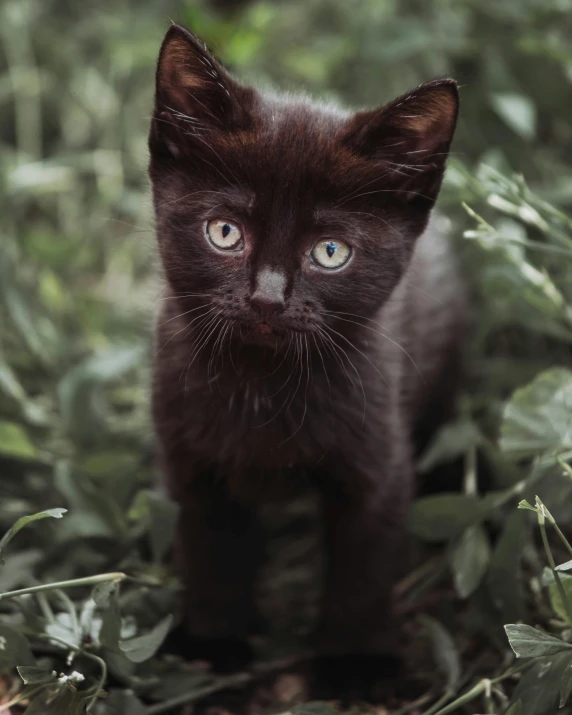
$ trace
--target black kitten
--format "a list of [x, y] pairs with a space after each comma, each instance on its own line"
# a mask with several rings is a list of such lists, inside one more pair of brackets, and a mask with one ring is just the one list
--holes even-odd
[[400, 564], [405, 519], [414, 484], [414, 435], [424, 425], [434, 426], [448, 414], [463, 320], [462, 293], [446, 242], [426, 225], [441, 184], [458, 110], [457, 85], [451, 78], [429, 82], [381, 108], [353, 113], [298, 97], [263, 94], [234, 80], [187, 29], [173, 25], [166, 35], [158, 62], [155, 109], [150, 134], [151, 166], [158, 239], [167, 289], [158, 321], [154, 392], [154, 415], [168, 491], [182, 508], [175, 548], [178, 565], [187, 585], [186, 612], [187, 646], [194, 655], [209, 657], [217, 667], [234, 666], [248, 658], [247, 637], [256, 621], [252, 591], [262, 543], [253, 507], [301, 469], [324, 495], [329, 561], [317, 647], [320, 684], [338, 692], [342, 676], [362, 698], [396, 646], [391, 593]]

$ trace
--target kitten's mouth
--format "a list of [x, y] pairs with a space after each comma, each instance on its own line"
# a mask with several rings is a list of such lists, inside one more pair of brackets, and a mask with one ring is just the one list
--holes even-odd
[[265, 322], [258, 323], [248, 323], [241, 326], [240, 331], [240, 336], [243, 342], [253, 344], [277, 348], [283, 344], [288, 334], [285, 330], [277, 328]]

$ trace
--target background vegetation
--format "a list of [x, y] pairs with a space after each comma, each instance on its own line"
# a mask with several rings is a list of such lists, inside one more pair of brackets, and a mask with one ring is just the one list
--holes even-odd
[[[407, 665], [403, 683], [381, 712], [443, 715], [448, 712], [535, 715], [572, 712], [572, 579], [569, 574], [572, 480], [572, 221], [567, 217], [572, 199], [572, 0], [299, 0], [212, 4], [178, 0], [3, 0], [0, 13], [0, 530], [6, 533], [21, 517], [52, 509], [46, 516], [0, 542], [0, 593], [0, 712], [59, 715], [133, 715], [183, 712], [181, 704], [225, 685], [197, 666], [154, 655], [176, 611], [177, 583], [165, 563], [175, 507], [151, 493], [153, 444], [148, 412], [150, 333], [154, 300], [158, 297], [146, 163], [146, 135], [157, 49], [170, 17], [188, 24], [241, 76], [288, 90], [304, 90], [359, 106], [379, 104], [426, 79], [450, 73], [463, 84], [461, 120], [441, 202], [476, 296], [470, 380], [458, 421], [443, 432], [420, 462], [423, 474], [439, 463], [462, 460], [464, 475], [458, 491], [419, 496], [411, 513], [413, 567], [398, 589], [406, 626]], [[312, 520], [300, 509], [291, 518], [272, 519], [273, 545], [285, 547], [280, 570], [270, 575], [266, 599], [270, 607], [295, 602], [296, 623], [275, 612], [273, 623], [301, 633], [312, 605], [301, 607], [308, 543], [299, 522]], [[274, 712], [326, 713], [330, 705], [292, 706], [288, 687]], [[262, 660], [292, 653], [293, 643], [278, 639], [279, 646], [261, 645]], [[252, 672], [230, 680], [235, 685], [254, 681]], [[94, 702], [101, 685], [109, 695]], [[65, 582], [46, 591], [38, 586]]]

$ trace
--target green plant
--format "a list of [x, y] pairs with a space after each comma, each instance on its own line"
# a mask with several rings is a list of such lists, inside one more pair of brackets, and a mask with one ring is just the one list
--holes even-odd
[[[460, 713], [567, 715], [570, 702], [557, 709], [569, 690], [570, 597], [569, 552], [559, 534], [569, 534], [572, 487], [572, 223], [569, 217], [572, 133], [570, 125], [570, 0], [391, 0], [251, 2], [228, 14], [217, 13], [208, 1], [130, 0], [72, 3], [62, 0], [5, 0], [0, 12], [0, 531], [12, 535], [1, 542], [0, 587], [0, 712], [31, 695], [27, 712], [78, 715], [103, 687], [108, 692], [91, 707], [93, 715], [158, 715], [231, 686], [251, 685], [299, 647], [282, 635], [304, 630], [312, 620], [311, 517], [307, 504], [269, 516], [270, 550], [278, 566], [266, 576], [265, 602], [279, 638], [260, 647], [261, 668], [222, 680], [195, 666], [152, 653], [176, 608], [179, 584], [165, 562], [175, 507], [149, 491], [155, 481], [152, 432], [148, 410], [151, 316], [161, 291], [155, 276], [150, 202], [145, 177], [145, 144], [157, 48], [170, 17], [189, 24], [238, 72], [259, 82], [308, 91], [356, 106], [378, 104], [435, 75], [454, 74], [462, 84], [463, 109], [454, 151], [440, 202], [474, 294], [475, 314], [470, 351], [471, 373], [457, 421], [444, 429], [419, 461], [426, 480], [433, 467], [458, 458], [466, 464], [460, 490], [418, 498], [410, 516], [413, 564], [397, 590], [409, 640], [404, 692], [386, 704], [389, 712]], [[141, 636], [149, 659], [133, 663], [121, 647]], [[549, 648], [515, 665], [503, 628], [507, 624], [514, 649]], [[296, 713], [332, 713], [329, 704], [275, 706]], [[516, 503], [537, 494], [543, 498], [532, 510], [515, 510]], [[49, 515], [21, 529], [23, 518], [43, 512]]]

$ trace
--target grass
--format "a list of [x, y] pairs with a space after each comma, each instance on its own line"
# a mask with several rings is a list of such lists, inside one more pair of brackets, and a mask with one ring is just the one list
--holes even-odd
[[[273, 626], [272, 639], [259, 642], [259, 670], [220, 681], [198, 666], [155, 655], [176, 607], [180, 587], [166, 560], [176, 507], [149, 491], [153, 481], [153, 442], [148, 410], [151, 317], [158, 292], [146, 164], [145, 142], [157, 48], [169, 16], [190, 23], [239, 72], [259, 82], [306, 90], [359, 105], [381, 102], [431, 76], [451, 73], [463, 82], [463, 115], [440, 204], [472, 285], [476, 309], [470, 349], [471, 374], [457, 421], [443, 430], [419, 462], [422, 480], [440, 463], [464, 463], [464, 476], [457, 491], [419, 496], [410, 514], [412, 566], [398, 586], [407, 665], [402, 685], [386, 702], [387, 713], [548, 715], [572, 712], [572, 585], [569, 538], [572, 488], [572, 230], [570, 189], [569, 8], [568, 0], [391, 2], [314, 0], [286, 3], [258, 2], [221, 15], [204, 3], [105, 1], [89, 6], [54, 0], [5, 0], [0, 11], [0, 533], [7, 534], [0, 547], [0, 712], [80, 715], [88, 704], [92, 715], [181, 713], [183, 704], [239, 686], [263, 704], [268, 673], [296, 653], [314, 617], [317, 554], [314, 514], [303, 500], [286, 513], [267, 513], [272, 567], [267, 570], [259, 598]], [[284, 680], [275, 712], [328, 713], [330, 704], [295, 706], [287, 700], [298, 686]], [[22, 517], [43, 513], [23, 526]]]

